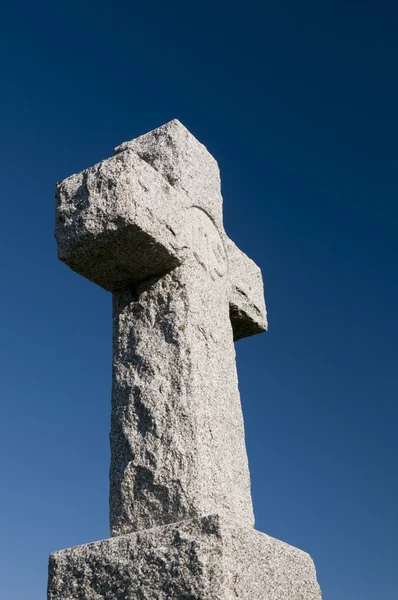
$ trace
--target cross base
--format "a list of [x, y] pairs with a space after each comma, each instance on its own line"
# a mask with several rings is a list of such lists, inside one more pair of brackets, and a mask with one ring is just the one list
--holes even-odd
[[193, 520], [183, 521], [68, 549], [53, 553], [50, 557], [49, 568], [48, 600], [321, 600], [321, 593], [317, 582], [314, 563], [308, 554], [273, 538], [249, 528], [243, 528], [216, 515], [212, 515]]

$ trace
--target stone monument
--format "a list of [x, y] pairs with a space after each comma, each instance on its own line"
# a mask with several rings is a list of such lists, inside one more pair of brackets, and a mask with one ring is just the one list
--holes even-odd
[[114, 156], [57, 184], [56, 237], [60, 259], [75, 271], [113, 293], [113, 367], [110, 487], [110, 539], [52, 553], [49, 564], [48, 600], [320, 600], [321, 595], [310, 555], [254, 530], [249, 474], [235, 360], [234, 341], [266, 330], [266, 318], [261, 271], [226, 235], [223, 226], [219, 169], [216, 161], [179, 121], [175, 120], [115, 149]]

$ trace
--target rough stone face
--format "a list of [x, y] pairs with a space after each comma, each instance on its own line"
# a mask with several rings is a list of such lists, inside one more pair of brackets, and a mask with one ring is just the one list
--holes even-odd
[[183, 200], [179, 194], [171, 194], [171, 188], [167, 181], [149, 165], [131, 151], [127, 150], [59, 183], [56, 190], [57, 207], [55, 237], [57, 241], [59, 258], [77, 272], [110, 291], [126, 288], [132, 284], [152, 276], [160, 276], [176, 267], [183, 259], [182, 244], [176, 243], [176, 232], [181, 229], [180, 219], [183, 215]]
[[[134, 293], [126, 292], [114, 294], [114, 356], [111, 446], [112, 450], [110, 504], [112, 535], [117, 535], [216, 511], [244, 525], [254, 526], [243, 424], [237, 380], [234, 349], [227, 294], [227, 280], [218, 262], [213, 263], [206, 257], [207, 271], [194, 259], [154, 282], [138, 288]], [[209, 275], [213, 267], [214, 279]]]
[[227, 236], [223, 227], [219, 169], [212, 155], [176, 120], [117, 148], [114, 156], [57, 184], [56, 236], [60, 259], [79, 273], [113, 293], [113, 362], [110, 490], [111, 539], [57, 552], [50, 556], [48, 600], [321, 600], [312, 559], [305, 553], [255, 531], [243, 423], [236, 371], [234, 341], [266, 330], [266, 318], [261, 271]]
[[248, 257], [229, 239], [226, 241], [227, 246], [229, 269], [229, 274], [231, 289], [229, 297], [230, 315], [235, 341], [248, 336], [260, 333], [267, 328], [266, 311], [264, 302], [263, 283], [260, 268]]
[[204, 514], [219, 513], [244, 525], [254, 524], [242, 415], [238, 388], [233, 341], [265, 330], [266, 322], [262, 280], [260, 269], [229, 240], [222, 225], [222, 201], [218, 166], [213, 157], [177, 120], [172, 122], [117, 148], [113, 157], [58, 184], [56, 232], [60, 258], [75, 270], [113, 293], [114, 335], [110, 488], [110, 518], [112, 535], [119, 535]]
[[49, 571], [48, 600], [245, 600], [320, 600], [321, 596], [312, 560], [308, 554], [266, 535], [221, 519], [217, 514], [85, 545], [54, 553], [50, 556]]
[[59, 258], [77, 272], [110, 291], [120, 291], [151, 277], [161, 276], [182, 264], [191, 251], [189, 235], [199, 208], [213, 222], [221, 240], [227, 261], [232, 266], [228, 270], [231, 288], [230, 301], [234, 309], [232, 318], [233, 326], [239, 327], [238, 320], [246, 322], [244, 336], [266, 330], [267, 325], [261, 274], [260, 269], [226, 236], [222, 222], [222, 200], [218, 167], [216, 161], [182, 124], [175, 120], [156, 130], [118, 147], [114, 156], [78, 174], [73, 175], [57, 184], [56, 197], [57, 203], [55, 236], [57, 241]]
[[115, 155], [130, 149], [162, 176], [174, 189], [179, 190], [186, 199], [189, 206], [198, 206], [211, 215], [219, 227], [223, 227], [222, 212], [222, 199], [220, 193], [220, 175], [217, 162], [202, 144], [198, 142], [178, 120], [173, 120], [157, 129], [129, 142], [124, 143], [115, 149]]

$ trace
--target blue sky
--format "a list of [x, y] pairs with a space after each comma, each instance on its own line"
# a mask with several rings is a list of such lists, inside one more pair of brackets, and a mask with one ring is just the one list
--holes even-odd
[[109, 536], [107, 516], [111, 363], [111, 296], [58, 263], [53, 235], [55, 182], [111, 155], [113, 147], [178, 117], [220, 162], [223, 186], [225, 224], [228, 234], [263, 270], [270, 328], [269, 333], [240, 341], [236, 346], [257, 528], [312, 553], [325, 600], [370, 600], [395, 597], [397, 586], [397, 389], [398, 289], [397, 274], [398, 42], [398, 11], [393, 2], [344, 1], [218, 2], [92, 2], [28, 3], [3, 6], [0, 22], [1, 89], [0, 93], [2, 225], [0, 240], [2, 291], [0, 298], [0, 398], [1, 514], [0, 569], [2, 595], [6, 600], [44, 599], [49, 552]]

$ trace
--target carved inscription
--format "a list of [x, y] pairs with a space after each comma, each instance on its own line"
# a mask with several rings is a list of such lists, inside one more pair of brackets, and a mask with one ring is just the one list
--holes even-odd
[[205, 211], [197, 207], [191, 207], [188, 213], [188, 226], [189, 244], [193, 254], [200, 265], [209, 273], [210, 277], [214, 280], [218, 277], [223, 277], [227, 271], [227, 257], [223, 241], [218, 229], [213, 221]]

